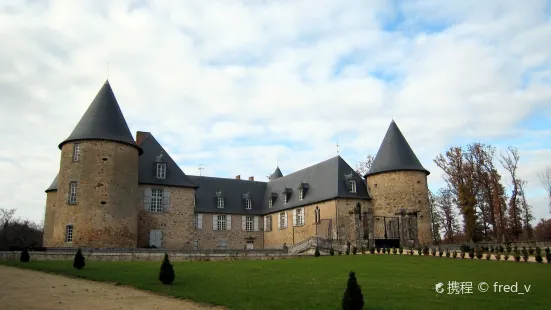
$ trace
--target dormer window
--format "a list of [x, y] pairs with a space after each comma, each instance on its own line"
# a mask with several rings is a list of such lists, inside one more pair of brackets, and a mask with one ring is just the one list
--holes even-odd
[[220, 208], [224, 208], [224, 199], [222, 197], [218, 197], [217, 202], [217, 207]]
[[166, 163], [157, 163], [156, 171], [156, 175], [157, 179], [165, 179], [166, 177]]
[[252, 199], [249, 198], [245, 200], [245, 204], [247, 210], [248, 208], [248, 210], [252, 209]]
[[80, 143], [74, 143], [73, 148], [73, 161], [75, 162], [79, 161], [80, 155]]
[[303, 195], [304, 191], [305, 190], [301, 189], [299, 191], [299, 200], [303, 200]]
[[283, 194], [284, 200], [284, 202], [282, 203], [287, 204], [288, 194], [286, 193]]
[[356, 181], [354, 180], [350, 180], [349, 182], [349, 186], [350, 192], [355, 193], [356, 193]]
[[273, 204], [273, 198], [270, 197], [269, 200], [269, 208], [272, 208]]

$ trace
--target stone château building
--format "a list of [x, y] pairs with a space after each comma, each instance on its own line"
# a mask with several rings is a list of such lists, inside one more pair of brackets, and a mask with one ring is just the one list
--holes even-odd
[[110, 85], [106, 82], [68, 138], [59, 144], [61, 155], [59, 172], [48, 189], [44, 227], [44, 247], [130, 248], [154, 247], [170, 249], [268, 249], [289, 247], [313, 238], [341, 245], [349, 242], [354, 245], [399, 246], [407, 247], [431, 243], [427, 178], [429, 173], [421, 164], [393, 120], [390, 125], [370, 170], [365, 176], [360, 176], [339, 156], [284, 176], [278, 166], [267, 182], [257, 181], [252, 177], [245, 179], [186, 175], [150, 132], [138, 132], [134, 140]]

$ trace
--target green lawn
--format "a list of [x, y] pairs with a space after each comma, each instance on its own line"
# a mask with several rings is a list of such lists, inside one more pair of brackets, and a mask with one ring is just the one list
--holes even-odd
[[[85, 269], [79, 271], [72, 268], [72, 261], [33, 261], [26, 263], [0, 261], [0, 264], [16, 266], [50, 272], [81, 276], [92, 280], [113, 282], [193, 300], [226, 306], [232, 309], [340, 309], [340, 303], [346, 284], [349, 270], [355, 271], [363, 292], [366, 305], [365, 309], [440, 309], [551, 309], [551, 264], [524, 263], [430, 257], [387, 255], [345, 255], [332, 257], [307, 257], [295, 259], [258, 261], [182, 262], [174, 263], [176, 279], [172, 286], [164, 286], [157, 280], [161, 262], [100, 262], [88, 261]], [[436, 283], [443, 282], [446, 289], [448, 281], [473, 282], [472, 294], [448, 295], [447, 290], [441, 294], [436, 293], [434, 287]], [[519, 284], [519, 291], [524, 292], [523, 285], [531, 285], [530, 291], [522, 295], [515, 293], [493, 292], [493, 284], [496, 280], [500, 284]], [[482, 281], [490, 283], [490, 290], [485, 293], [478, 292], [477, 285]]]

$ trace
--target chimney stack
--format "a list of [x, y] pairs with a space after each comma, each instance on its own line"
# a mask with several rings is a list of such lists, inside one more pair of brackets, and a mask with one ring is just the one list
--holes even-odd
[[240, 175], [238, 175], [234, 178], [237, 180], [240, 180], [241, 179]]
[[249, 179], [249, 181], [254, 181], [254, 176], [250, 176]]

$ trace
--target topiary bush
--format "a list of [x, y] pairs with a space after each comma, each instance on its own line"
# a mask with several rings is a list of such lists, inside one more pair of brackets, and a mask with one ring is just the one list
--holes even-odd
[[394, 246], [392, 249], [392, 252], [395, 256], [397, 254], [397, 250]]
[[465, 257], [466, 252], [465, 254], [465, 252], [461, 252], [460, 255], [461, 259], [464, 259]]
[[330, 249], [330, 251], [329, 252], [331, 256], [334, 256], [334, 250], [331, 246]]
[[320, 256], [320, 252], [318, 248], [319, 247], [316, 247], [314, 255], [315, 257], [319, 257]]
[[453, 257], [454, 259], [457, 258], [457, 252], [455, 249], [453, 252]]
[[423, 249], [423, 255], [428, 256], [429, 254], [429, 250], [428, 246], [424, 246]]
[[347, 247], [345, 252], [347, 256], [348, 255], [350, 254], [350, 249]]
[[551, 252], [550, 248], [548, 247], [547, 246], [544, 250], [546, 254], [550, 254]]
[[433, 257], [436, 256], [436, 249], [434, 248], [431, 249], [431, 254]]
[[501, 258], [501, 255], [499, 252], [495, 254], [495, 257], [498, 262]]
[[551, 263], [551, 253], [547, 252], [546, 255], [546, 260], [548, 264]]
[[476, 252], [476, 256], [478, 260], [479, 258], [479, 260], [483, 258], [483, 254], [482, 249], [479, 248]]
[[30, 255], [26, 246], [21, 253], [20, 256], [20, 261], [23, 262], [29, 262], [30, 260]]
[[164, 259], [160, 269], [159, 278], [159, 279], [163, 284], [167, 285], [173, 283], [173, 282], [175, 278], [175, 273], [173, 267], [174, 266], [170, 263], [169, 258], [167, 253], [165, 253]]
[[537, 261], [535, 262], [542, 263], [543, 261], [543, 259], [541, 255], [540, 254], [536, 254], [535, 260]]
[[475, 254], [473, 250], [472, 249], [469, 253], [469, 257], [472, 259], [474, 259]]
[[417, 249], [418, 252], [417, 252], [420, 257], [422, 254], [422, 248], [419, 246]]
[[536, 247], [535, 252], [537, 255], [541, 255], [541, 251], [542, 252], [540, 247]]
[[401, 247], [399, 247], [399, 254], [402, 255], [403, 253], [403, 248]]
[[451, 254], [449, 250], [449, 249], [450, 248], [446, 249], [446, 257], [449, 258]]
[[80, 270], [85, 267], [85, 260], [84, 256], [83, 256], [80, 248], [78, 248], [74, 258], [73, 267], [76, 269]]
[[519, 251], [517, 250], [515, 253], [514, 257], [516, 262], [519, 262], [521, 258]]
[[362, 310], [364, 305], [364, 300], [360, 285], [357, 282], [354, 271], [349, 272], [349, 278], [347, 284], [347, 286], [342, 299], [342, 310]]
[[486, 260], [490, 260], [491, 259], [491, 255], [490, 252], [487, 252], [485, 256]]
[[526, 263], [529, 257], [528, 252], [526, 249], [525, 249], [524, 248], [523, 255], [523, 259]]
[[370, 253], [373, 254], [375, 253], [375, 248], [374, 247], [370, 247]]
[[504, 256], [504, 260], [507, 261], [508, 261], [509, 257], [510, 257], [509, 252], [506, 252]]
[[352, 251], [353, 255], [356, 255], [357, 251], [357, 250], [356, 246], [352, 246]]
[[378, 248], [377, 246], [376, 251], [379, 255], [381, 250], [379, 247]]

